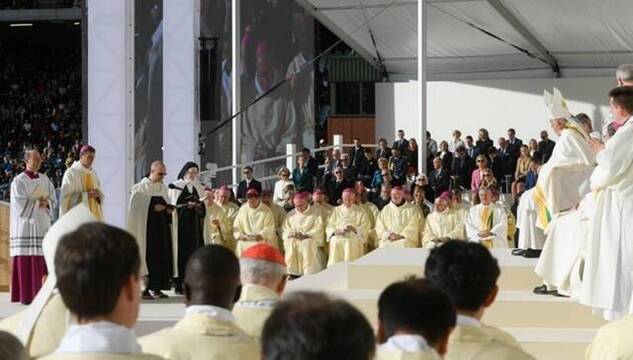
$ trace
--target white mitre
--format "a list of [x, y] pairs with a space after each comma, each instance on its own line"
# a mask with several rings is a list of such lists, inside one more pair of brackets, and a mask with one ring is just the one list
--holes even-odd
[[558, 119], [562, 118], [571, 121], [573, 117], [567, 106], [566, 100], [564, 98], [561, 93], [557, 88], [553, 88], [553, 95], [546, 90], [544, 90], [544, 96], [545, 104], [549, 114], [549, 119]]
[[84, 224], [98, 221], [85, 204], [80, 203], [62, 216], [50, 227], [45, 236], [42, 243], [42, 248], [48, 273], [46, 280], [37, 294], [33, 301], [25, 311], [21, 322], [17, 330], [17, 336], [26, 348], [31, 340], [32, 332], [39, 317], [42, 311], [55, 290], [57, 281], [55, 274], [54, 263], [55, 253], [59, 242], [63, 236], [74, 231]]

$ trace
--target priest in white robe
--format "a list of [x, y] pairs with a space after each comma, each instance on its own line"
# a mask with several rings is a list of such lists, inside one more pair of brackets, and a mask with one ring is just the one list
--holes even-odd
[[377, 218], [376, 225], [376, 232], [379, 243], [379, 247], [420, 247], [420, 237], [422, 230], [423, 221], [421, 213], [417, 206], [406, 201], [404, 192], [401, 187], [397, 186], [391, 189], [391, 201], [380, 212]]
[[67, 169], [63, 176], [60, 194], [60, 217], [67, 212], [73, 207], [80, 203], [84, 203], [88, 207], [98, 220], [103, 221], [103, 214], [102, 207], [104, 195], [102, 193], [99, 179], [96, 173], [92, 167], [95, 157], [96, 150], [91, 145], [84, 145], [80, 150], [80, 157], [79, 161], [74, 162], [71, 167]]
[[449, 199], [443, 195], [435, 199], [435, 211], [428, 215], [423, 233], [423, 247], [430, 249], [441, 245], [447, 241], [452, 240], [466, 240], [464, 221], [460, 213], [451, 211], [449, 207]]
[[282, 238], [285, 251], [285, 261], [287, 265], [289, 274], [295, 276], [300, 276], [306, 274], [313, 274], [322, 270], [326, 265], [320, 262], [319, 249], [323, 247], [325, 243], [325, 227], [320, 212], [308, 204], [309, 193], [304, 192], [295, 194], [294, 199], [295, 208], [289, 212], [283, 224]]
[[328, 220], [334, 209], [334, 207], [328, 203], [325, 192], [320, 189], [316, 189], [312, 195], [312, 206], [320, 212], [323, 220], [324, 224], [327, 224]]
[[488, 248], [508, 248], [507, 235], [507, 216], [505, 210], [492, 202], [493, 198], [491, 189], [484, 187], [480, 187], [479, 192], [481, 203], [471, 208], [466, 223], [466, 234], [469, 241], [479, 242]]
[[128, 210], [128, 229], [135, 237], [139, 246], [141, 258], [141, 276], [147, 276], [146, 288], [143, 293], [143, 298], [148, 300], [168, 297], [161, 291], [171, 289], [171, 282], [175, 266], [173, 254], [171, 232], [171, 222], [173, 207], [169, 205], [169, 195], [167, 186], [162, 182], [167, 172], [163, 161], [156, 161], [151, 164], [150, 176], [145, 177], [132, 188]]
[[9, 244], [12, 267], [11, 290], [11, 301], [26, 304], [31, 303], [42, 285], [42, 278], [48, 273], [42, 250], [42, 241], [51, 224], [51, 212], [55, 205], [56, 199], [54, 186], [46, 175], [39, 173], [42, 160], [40, 153], [36, 150], [27, 150], [24, 157], [26, 170], [12, 179], [10, 195], [10, 227]]
[[247, 191], [247, 201], [239, 210], [233, 226], [233, 236], [237, 240], [236, 253], [239, 257], [248, 248], [260, 242], [264, 242], [276, 248], [278, 247], [278, 242], [276, 233], [274, 216], [269, 208], [260, 201], [258, 192], [254, 188]]
[[560, 92], [555, 87], [553, 96], [545, 91], [545, 101], [550, 119], [550, 123], [554, 131], [559, 137], [549, 160], [540, 170], [534, 193], [534, 197], [538, 218], [537, 226], [547, 232], [547, 228], [553, 216], [562, 211], [569, 210], [578, 205], [583, 196], [590, 191], [588, 180], [595, 164], [595, 155], [590, 146], [590, 137], [584, 130], [581, 124], [577, 123], [569, 111], [565, 100]]
[[[269, 207], [273, 215], [275, 222], [275, 226], [277, 238], [281, 240], [282, 232], [282, 227], [287, 214], [285, 208], [273, 202], [273, 192], [270, 190], [263, 190], [261, 200], [265, 205]], [[283, 244], [281, 243], [275, 247], [283, 249]]]
[[356, 194], [355, 190], [350, 188], [343, 191], [342, 199], [343, 203], [335, 208], [328, 222], [326, 229], [326, 234], [329, 245], [329, 253], [328, 266], [341, 262], [346, 262], [353, 261], [364, 255], [371, 224], [366, 212], [360, 206], [355, 204], [355, 200]]
[[633, 87], [617, 87], [609, 93], [611, 111], [615, 120], [622, 125], [611, 139], [605, 145], [593, 140], [592, 145], [597, 154], [597, 166], [591, 176], [591, 188], [594, 198], [594, 209], [590, 219], [590, 236], [586, 251], [586, 258], [580, 302], [603, 312], [603, 316], [609, 321], [633, 312], [633, 233], [627, 223], [633, 213], [633, 151], [631, 151], [631, 139], [633, 139]]
[[236, 218], [240, 207], [236, 204], [230, 201], [232, 192], [228, 186], [222, 185], [218, 190], [215, 194], [216, 194], [215, 203], [223, 210], [226, 215], [231, 221], [232, 224]]
[[0, 329], [14, 334], [24, 345], [28, 355], [32, 358], [39, 358], [55, 351], [67, 330], [70, 314], [57, 290], [57, 278], [55, 272], [55, 254], [60, 239], [65, 235], [75, 230], [83, 224], [96, 221], [96, 219], [84, 204], [77, 206], [56, 221], [49, 229], [42, 242], [42, 251], [49, 274], [46, 278], [40, 290], [31, 304], [24, 310], [14, 315], [4, 319], [0, 323]]
[[212, 244], [225, 246], [233, 251], [235, 248], [235, 244], [232, 233], [233, 221], [219, 204], [212, 200], [207, 202], [204, 232], [203, 236], [205, 245]]

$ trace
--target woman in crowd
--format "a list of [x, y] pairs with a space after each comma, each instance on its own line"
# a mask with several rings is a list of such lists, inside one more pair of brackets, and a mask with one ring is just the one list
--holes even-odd
[[448, 142], [444, 141], [441, 141], [439, 147], [440, 151], [436, 154], [438, 158], [439, 156], [442, 161], [442, 168], [451, 170], [453, 155], [449, 150], [449, 146]]
[[280, 206], [284, 206], [284, 189], [289, 185], [294, 184], [290, 179], [290, 173], [289, 168], [283, 167], [278, 170], [278, 178], [279, 180], [275, 182], [273, 196], [273, 202]]
[[490, 139], [488, 131], [484, 128], [483, 128], [479, 130], [478, 139], [476, 142], [476, 146], [479, 150], [479, 154], [486, 154], [488, 153], [488, 149], [494, 146], [494, 142]]
[[372, 179], [371, 186], [371, 191], [379, 194], [380, 192], [381, 187], [383, 183], [383, 177], [382, 175], [383, 171], [388, 171], [388, 160], [385, 158], [379, 158], [378, 161], [378, 168], [375, 172]]
[[407, 161], [408, 165], [414, 167], [415, 170], [418, 171], [418, 146], [416, 141], [414, 138], [410, 138], [409, 141], [408, 147], [406, 153], [404, 154], [405, 158]]

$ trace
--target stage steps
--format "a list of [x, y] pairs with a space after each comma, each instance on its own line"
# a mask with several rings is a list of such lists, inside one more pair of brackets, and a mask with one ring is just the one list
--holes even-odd
[[[539, 359], [582, 359], [587, 346], [593, 338], [597, 329], [605, 323], [600, 317], [592, 315], [591, 310], [567, 298], [538, 295], [532, 294], [532, 288], [540, 284], [541, 280], [533, 271], [537, 259], [528, 259], [511, 255], [510, 249], [492, 249], [493, 254], [498, 260], [502, 270], [499, 281], [500, 291], [496, 301], [484, 316], [483, 322], [499, 327], [515, 336], [525, 349]], [[324, 291], [347, 300], [359, 308], [375, 327], [377, 319], [377, 300], [383, 288], [389, 284], [412, 275], [422, 276], [428, 250], [422, 249], [378, 249], [352, 263], [335, 265], [318, 274], [303, 277], [288, 284], [287, 292], [302, 290]]]

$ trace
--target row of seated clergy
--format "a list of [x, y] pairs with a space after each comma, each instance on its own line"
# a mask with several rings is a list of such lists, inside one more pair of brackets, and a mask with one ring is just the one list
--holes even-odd
[[[443, 355], [445, 359], [532, 359], [509, 334], [480, 322], [485, 309], [493, 304], [498, 291], [497, 282], [500, 272], [497, 262], [482, 245], [458, 241], [450, 241], [431, 252], [425, 265], [425, 280], [408, 280], [390, 285], [380, 296], [378, 307], [379, 322], [377, 359], [438, 359]], [[143, 351], [170, 359], [203, 359], [220, 357], [230, 359], [256, 359], [261, 357], [256, 341], [239, 328], [251, 328], [248, 333], [255, 337], [262, 335], [264, 353], [270, 336], [264, 323], [269, 316], [279, 322], [279, 315], [293, 300], [278, 301], [285, 283], [284, 275], [269, 277], [278, 281], [251, 283], [263, 263], [273, 266], [270, 273], [285, 274], [282, 255], [267, 244], [259, 244], [244, 252], [240, 265], [232, 252], [220, 246], [207, 246], [196, 251], [187, 266], [185, 279], [187, 312], [175, 326], [139, 339]], [[160, 357], [140, 353], [133, 332], [128, 329], [135, 322], [139, 295], [138, 266], [132, 267], [130, 277], [137, 297], [122, 296], [129, 285], [123, 285], [114, 310], [103, 316], [120, 311], [119, 307], [136, 306], [136, 311], [125, 311], [127, 319], [132, 312], [134, 319], [121, 327], [109, 321], [94, 322], [85, 318], [81, 325], [73, 324], [63, 339], [49, 341], [50, 332], [65, 334], [69, 311], [65, 309], [56, 309], [67, 321], [48, 321], [59, 296], [72, 307], [76, 305], [77, 288], [84, 294], [103, 290], [92, 282], [68, 287], [67, 277], [75, 272], [65, 268], [71, 260], [66, 260], [47, 280], [50, 286], [43, 286], [43, 302], [36, 301], [21, 315], [21, 325], [26, 323], [27, 333], [15, 328], [11, 331], [22, 336], [32, 357], [37, 343], [43, 345], [42, 339], [48, 340], [48, 349], [42, 349], [36, 356], [53, 353], [44, 359], [160, 359]], [[139, 253], [134, 239], [124, 232], [106, 225], [93, 223], [82, 226], [77, 232], [81, 241], [62, 241], [60, 253], [71, 253], [66, 259], [80, 258], [78, 251], [89, 253], [95, 249], [106, 256], [92, 258], [101, 263], [110, 261], [118, 255], [111, 251], [113, 241], [129, 253]], [[618, 354], [631, 355], [630, 342], [625, 341], [630, 317], [602, 328], [587, 354], [592, 359], [620, 358]], [[72, 225], [63, 217], [54, 227], [45, 241], [49, 261], [56, 241], [53, 237], [94, 219], [84, 206], [84, 213], [76, 212]], [[291, 312], [310, 314], [311, 304], [321, 302], [322, 294], [304, 295]], [[229, 311], [239, 291], [240, 268], [248, 269], [242, 278], [248, 295], [242, 294], [233, 311], [235, 320]], [[366, 319], [352, 306], [345, 306], [363, 319], [366, 336], [373, 344], [373, 334]], [[277, 336], [302, 337], [302, 333], [287, 333], [277, 329]], [[60, 293], [54, 297], [51, 290], [60, 285]], [[130, 263], [140, 263], [137, 256]], [[54, 284], [59, 273], [61, 282]], [[300, 346], [311, 346], [303, 341]]]

